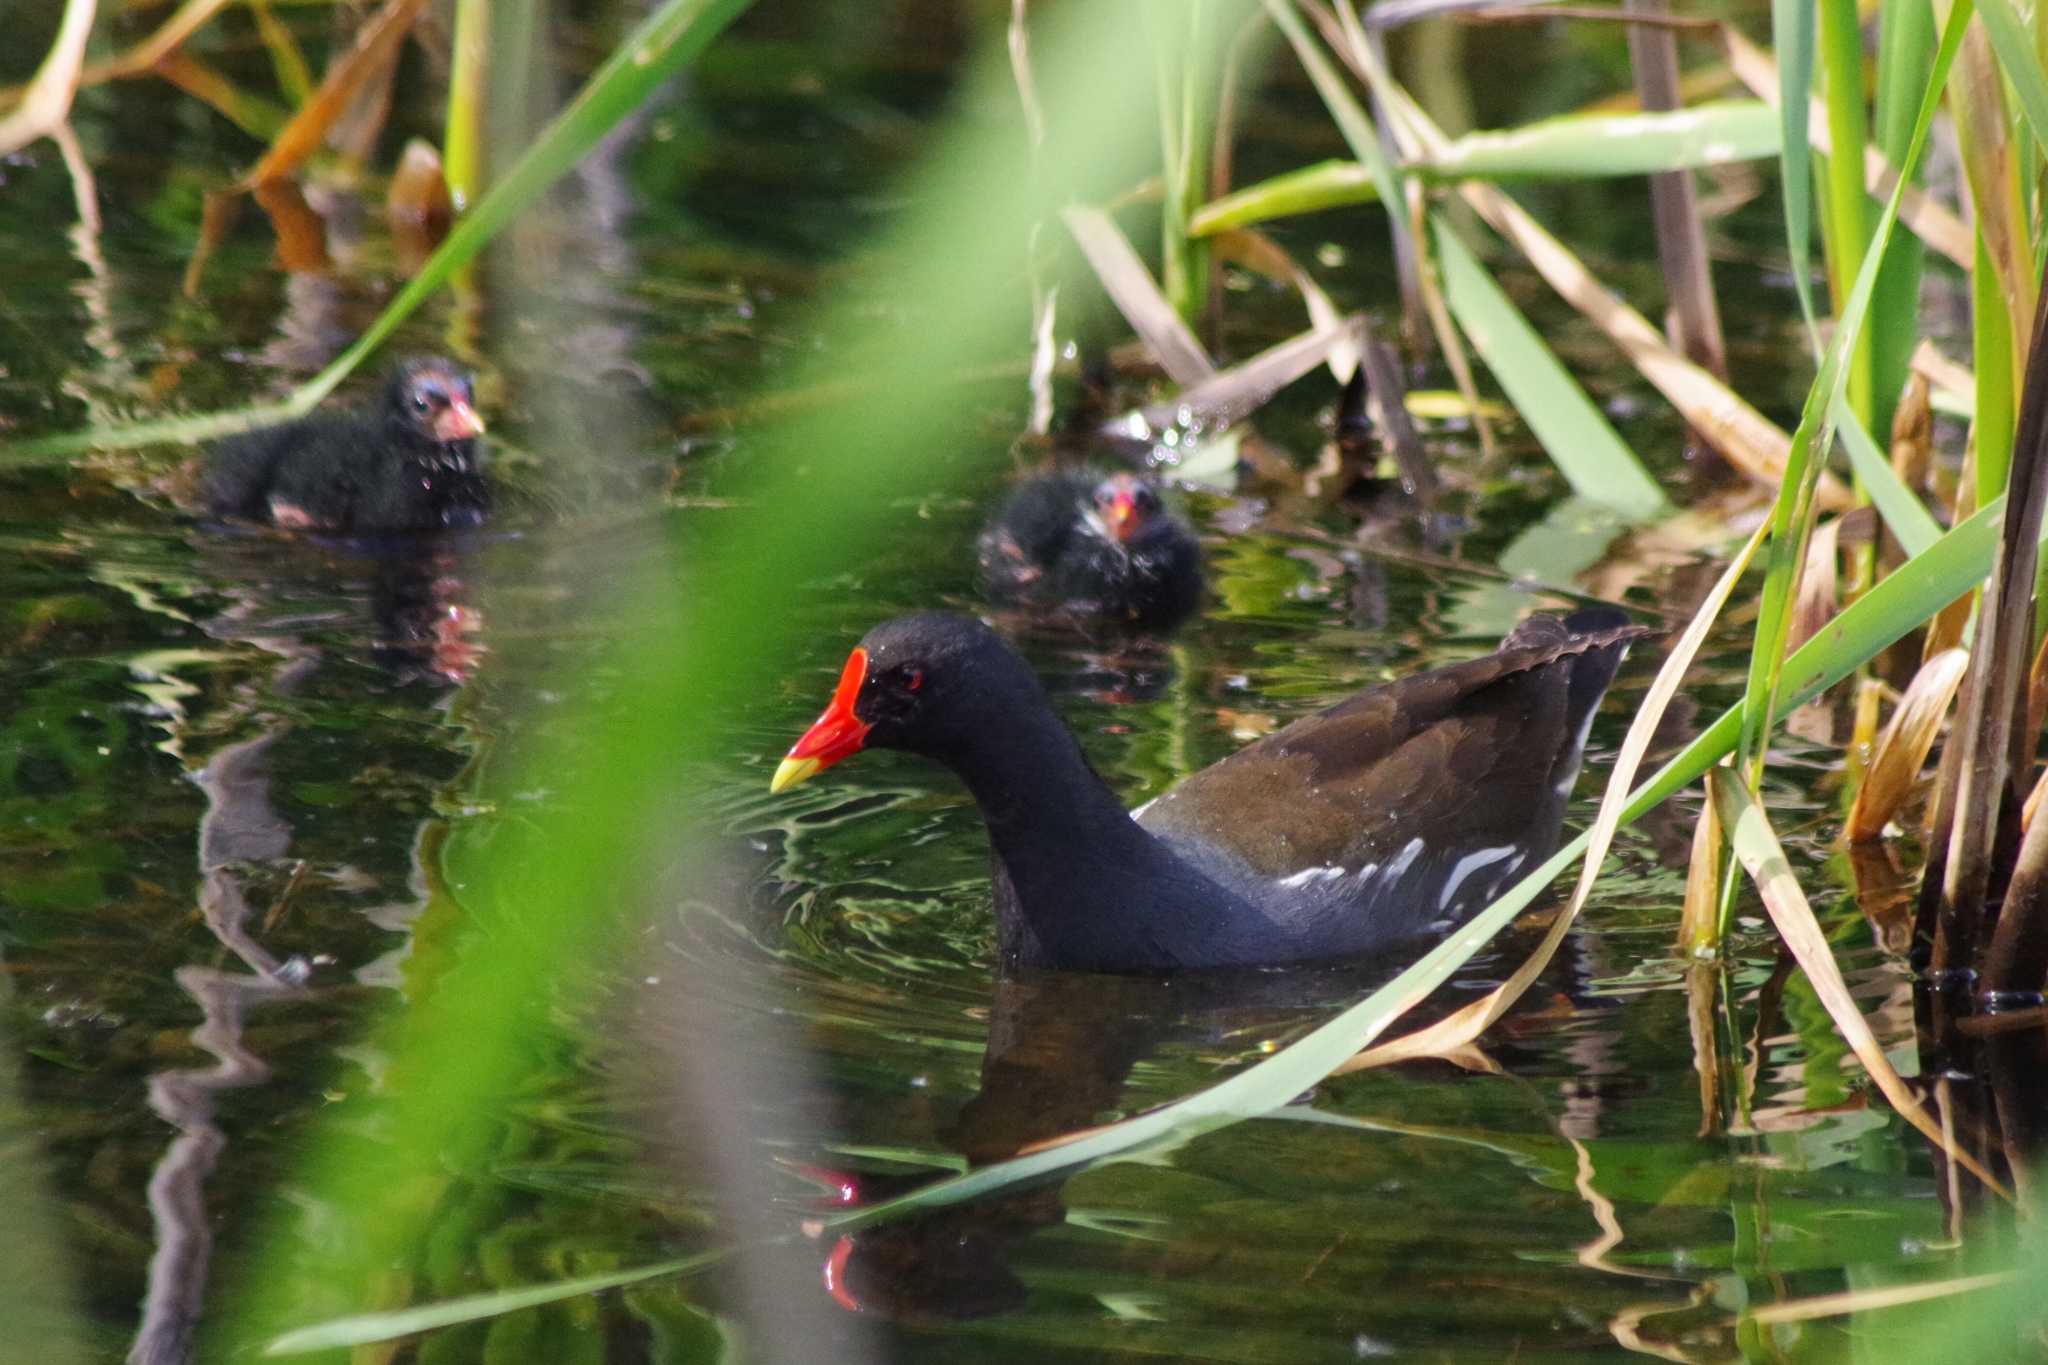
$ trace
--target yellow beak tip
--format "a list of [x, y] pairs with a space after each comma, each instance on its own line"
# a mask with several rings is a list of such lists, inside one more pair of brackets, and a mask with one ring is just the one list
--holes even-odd
[[784, 757], [770, 781], [770, 794], [774, 795], [810, 779], [822, 768], [816, 759]]

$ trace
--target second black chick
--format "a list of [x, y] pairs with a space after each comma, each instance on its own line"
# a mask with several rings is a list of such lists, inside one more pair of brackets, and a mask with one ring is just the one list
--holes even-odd
[[286, 528], [348, 532], [418, 531], [473, 526], [484, 520], [492, 500], [482, 469], [481, 436], [485, 427], [474, 407], [471, 375], [445, 359], [425, 357], [404, 360], [394, 368], [379, 402], [367, 409], [320, 413], [223, 441], [211, 454], [202, 487], [211, 514], [258, 521]]
[[983, 531], [977, 544], [984, 586], [993, 601], [1084, 623], [1092, 621], [1150, 630], [1172, 629], [1196, 609], [1202, 593], [1201, 551], [1190, 527], [1166, 510], [1155, 486], [1131, 473], [1054, 472], [1031, 479], [1014, 492]]

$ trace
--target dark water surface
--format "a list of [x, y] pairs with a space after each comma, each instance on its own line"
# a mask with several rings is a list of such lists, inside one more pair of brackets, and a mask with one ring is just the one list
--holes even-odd
[[[919, 534], [806, 589], [807, 648], [720, 735], [700, 837], [629, 944], [565, 975], [516, 1103], [495, 1115], [488, 1169], [451, 1174], [426, 1256], [371, 1286], [333, 1286], [321, 1310], [394, 1306], [632, 1266], [746, 1235], [785, 1238], [735, 1270], [527, 1311], [426, 1337], [400, 1358], [520, 1362], [698, 1360], [750, 1340], [757, 1359], [1322, 1361], [1356, 1359], [1850, 1358], [1854, 1336], [1826, 1322], [1739, 1342], [1728, 1319], [1746, 1304], [1901, 1279], [1947, 1255], [1925, 1147], [1866, 1091], [1802, 976], [1783, 977], [1751, 902], [1728, 985], [1764, 1038], [1720, 1038], [1724, 1068], [1755, 1068], [1756, 1111], [1704, 1138], [1683, 965], [1672, 948], [1695, 797], [1627, 832], [1557, 966], [1486, 1044], [1493, 1074], [1430, 1063], [1333, 1079], [1282, 1112], [916, 1223], [810, 1240], [798, 1230], [850, 1184], [864, 1199], [1192, 1091], [1273, 1050], [1371, 987], [1371, 971], [1316, 971], [1179, 982], [1077, 978], [995, 988], [981, 827], [957, 783], [904, 757], [874, 754], [774, 801], [765, 780], [867, 625], [903, 608], [973, 603], [972, 538], [1025, 418], [1021, 377], [985, 381], [975, 487], [921, 500]], [[498, 755], [608, 685], [582, 663], [636, 624], [606, 568], [747, 511], [720, 494], [749, 453], [730, 413], [805, 348], [809, 300], [861, 275], [860, 235], [899, 208], [890, 177], [917, 154], [981, 21], [936, 4], [764, 6], [502, 254], [471, 302], [443, 299], [408, 326], [398, 350], [452, 350], [476, 361], [511, 504], [492, 532], [422, 559], [197, 526], [169, 493], [181, 448], [0, 471], [0, 1029], [0, 1113], [28, 1307], [49, 1358], [178, 1357], [190, 1323], [252, 1272], [258, 1225], [286, 1209], [309, 1246], [333, 1223], [294, 1175], [308, 1123], [330, 1104], [390, 1084], [366, 1025], [461, 974], [477, 868], [501, 829], [545, 816], [553, 794], [494, 784]], [[1261, 731], [1376, 680], [1485, 651], [1525, 611], [1600, 596], [1682, 620], [1715, 569], [1685, 544], [1618, 535], [1513, 427], [1493, 469], [1461, 428], [1429, 433], [1465, 528], [1448, 550], [1425, 546], [1403, 519], [1361, 543], [1353, 516], [1191, 493], [1212, 561], [1213, 610], [1170, 645], [1135, 650], [1035, 639], [1027, 647], [1096, 764], [1134, 804]], [[10, 438], [276, 392], [332, 355], [388, 294], [390, 249], [373, 202], [325, 275], [280, 273], [260, 214], [245, 214], [190, 299], [180, 294], [200, 199], [253, 155], [247, 140], [158, 84], [92, 90], [77, 109], [106, 225], [80, 234], [67, 170], [46, 142], [0, 168], [0, 417]], [[1907, 975], [1875, 948], [1832, 854], [1834, 751], [1788, 739], [1772, 805], [1884, 1041], [1911, 1049]], [[1739, 387], [1781, 410], [1804, 380], [1766, 203], [1718, 224]], [[1676, 427], [1532, 280], [1507, 277], [1653, 465], [1679, 478]], [[1639, 184], [1530, 195], [1600, 265], [1651, 298]], [[1378, 219], [1332, 214], [1278, 233], [1347, 306], [1388, 306]], [[1338, 151], [1292, 71], [1253, 104], [1244, 178]], [[1628, 664], [1597, 721], [1572, 823], [1583, 824], [1658, 654]], [[1320, 373], [1281, 397], [1258, 425], [1279, 449], [1310, 459], [1336, 396]], [[1302, 325], [1294, 299], [1249, 283], [1230, 293], [1226, 349], [1243, 356]], [[1670, 737], [1737, 696], [1747, 645], [1739, 622], [1713, 644]], [[1534, 941], [1525, 933], [1474, 964], [1452, 995], [1479, 994]], [[1548, 28], [1516, 31], [1560, 63], [1614, 61]], [[603, 22], [567, 32], [565, 79], [603, 51]], [[1600, 88], [1522, 93], [1542, 105], [1480, 112], [1498, 122], [1562, 108]], [[714, 593], [727, 567], [692, 563], [685, 591]], [[222, 53], [231, 70], [261, 72], [259, 47]]]

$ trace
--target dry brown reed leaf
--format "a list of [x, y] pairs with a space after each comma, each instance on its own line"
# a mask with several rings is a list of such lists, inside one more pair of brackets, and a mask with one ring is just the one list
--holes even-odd
[[5, 156], [47, 134], [66, 121], [79, 84], [85, 47], [92, 28], [96, 8], [95, 0], [68, 0], [57, 33], [34, 76], [23, 90], [20, 106], [0, 121], [0, 156]]
[[1816, 526], [1809, 539], [1806, 561], [1798, 581], [1785, 648], [1787, 654], [1811, 640], [1838, 611], [1839, 541], [1843, 518], [1836, 517]]
[[1598, 877], [1632, 790], [1636, 774], [1663, 715], [1708, 632], [1765, 535], [1768, 526], [1759, 526], [1722, 574], [1674, 645], [1642, 700], [1616, 759], [1591, 829], [1580, 876], [1565, 910], [1554, 918], [1541, 943], [1501, 986], [1429, 1027], [1380, 1044], [1350, 1059], [1331, 1074], [1342, 1074], [1426, 1056], [1438, 1056], [1469, 1043], [1487, 1029], [1526, 991], [1557, 951]]
[[1916, 674], [1878, 740], [1845, 826], [1846, 837], [1853, 843], [1879, 839], [1910, 795], [1968, 665], [1969, 651], [1950, 647], [1926, 661]]
[[1896, 1307], [1983, 1290], [2011, 1282], [2017, 1277], [2018, 1271], [2002, 1271], [1938, 1281], [1884, 1286], [1791, 1300], [1750, 1310], [1728, 1321], [1775, 1325]]
[[1925, 374], [1916, 369], [1910, 372], [1894, 413], [1889, 449], [1891, 467], [1908, 489], [1924, 489], [1932, 465], [1933, 427], [1930, 382]]
[[348, 108], [365, 82], [385, 69], [425, 8], [426, 0], [390, 0], [362, 26], [349, 50], [331, 63], [313, 99], [299, 110], [240, 184], [248, 189], [265, 181], [288, 176], [319, 147], [331, 126]]
[[2048, 636], [2044, 638], [2028, 671], [2026, 708], [2023, 735], [2038, 737], [2048, 719]]
[[1911, 370], [1927, 378], [1935, 387], [1960, 395], [1974, 394], [1975, 378], [1970, 370], [1942, 354], [1930, 339], [1922, 338], [1909, 359]]
[[2011, 1199], [2011, 1191], [1971, 1155], [1950, 1141], [1892, 1066], [1843, 979], [1829, 943], [1783, 853], [1765, 811], [1731, 768], [1717, 767], [1710, 776], [1713, 792], [1739, 861], [1754, 882], [1781, 939], [1797, 961], [1837, 1029], [1883, 1095], [1901, 1115], [2002, 1198]]
[[1718, 942], [1718, 918], [1721, 895], [1721, 876], [1725, 844], [1716, 810], [1703, 784], [1703, 801], [1691, 844], [1677, 945], [1681, 952], [1697, 958], [1711, 952]]
[[1688, 1024], [1700, 1101], [1699, 1137], [1707, 1137], [1719, 1133], [1722, 1127], [1719, 1046], [1716, 1006], [1720, 970], [1717, 963], [1696, 960], [1687, 966]]
[[1230, 422], [1257, 409], [1278, 390], [1323, 364], [1332, 347], [1344, 344], [1359, 345], [1361, 319], [1354, 317], [1327, 331], [1311, 329], [1279, 343], [1225, 370], [1217, 371], [1183, 388], [1176, 395], [1141, 409], [1142, 418], [1155, 430], [1171, 427], [1190, 417], [1207, 423]]
[[385, 213], [402, 271], [407, 275], [416, 274], [446, 234], [455, 213], [439, 150], [422, 138], [409, 140], [387, 190]]
[[[1970, 228], [1952, 211], [1917, 186], [1908, 186], [1901, 200], [1899, 217], [1929, 246], [1968, 273], [1973, 266], [1975, 241]], [[1778, 108], [1780, 86], [1776, 60], [1725, 24], [1720, 28], [1735, 76], [1758, 98]], [[1890, 195], [1898, 177], [1874, 141], [1866, 146], [1865, 183], [1871, 194], [1882, 201]], [[1811, 101], [1808, 123], [1811, 142], [1816, 150], [1828, 155], [1830, 148], [1826, 107], [1817, 95]]]
[[1193, 385], [1216, 374], [1216, 367], [1201, 344], [1179, 316], [1112, 219], [1103, 210], [1074, 205], [1062, 211], [1062, 217], [1102, 286], [1170, 379], [1183, 386]]
[[2022, 808], [2022, 830], [2030, 828], [2038, 809], [2044, 798], [2044, 793], [2048, 793], [2048, 770], [2044, 770], [2041, 776], [2037, 779]]
[[253, 186], [252, 196], [272, 223], [276, 240], [278, 265], [288, 273], [324, 273], [330, 264], [326, 249], [326, 226], [324, 221], [308, 204], [298, 184], [290, 180], [272, 180]]

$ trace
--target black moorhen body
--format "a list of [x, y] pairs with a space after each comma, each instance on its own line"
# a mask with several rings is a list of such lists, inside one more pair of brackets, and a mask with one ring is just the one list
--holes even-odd
[[770, 788], [777, 792], [866, 747], [900, 748], [939, 761], [964, 779], [990, 829], [999, 949], [1004, 967], [1118, 971], [1261, 965], [1363, 955], [1412, 939], [1473, 913], [1555, 848], [1591, 718], [1630, 641], [1646, 633], [1614, 608], [1588, 608], [1565, 619], [1531, 616], [1492, 655], [1370, 688], [1259, 740], [1129, 813], [1091, 768], [1024, 661], [980, 621], [952, 614], [913, 614], [878, 625], [852, 652], [829, 707], [779, 766]]
[[1198, 606], [1202, 587], [1200, 547], [1189, 527], [1165, 509], [1157, 488], [1132, 473], [1057, 472], [1035, 477], [1015, 490], [979, 537], [978, 554], [985, 589], [993, 601], [1080, 621], [1097, 621], [1148, 630], [1170, 630]]
[[477, 525], [489, 511], [490, 489], [481, 469], [480, 437], [485, 428], [474, 408], [471, 376], [447, 360], [429, 357], [405, 360], [394, 368], [379, 403], [368, 410], [318, 414], [223, 441], [212, 454], [204, 481], [204, 495], [211, 514], [270, 523], [281, 527], [350, 533], [429, 530]]

